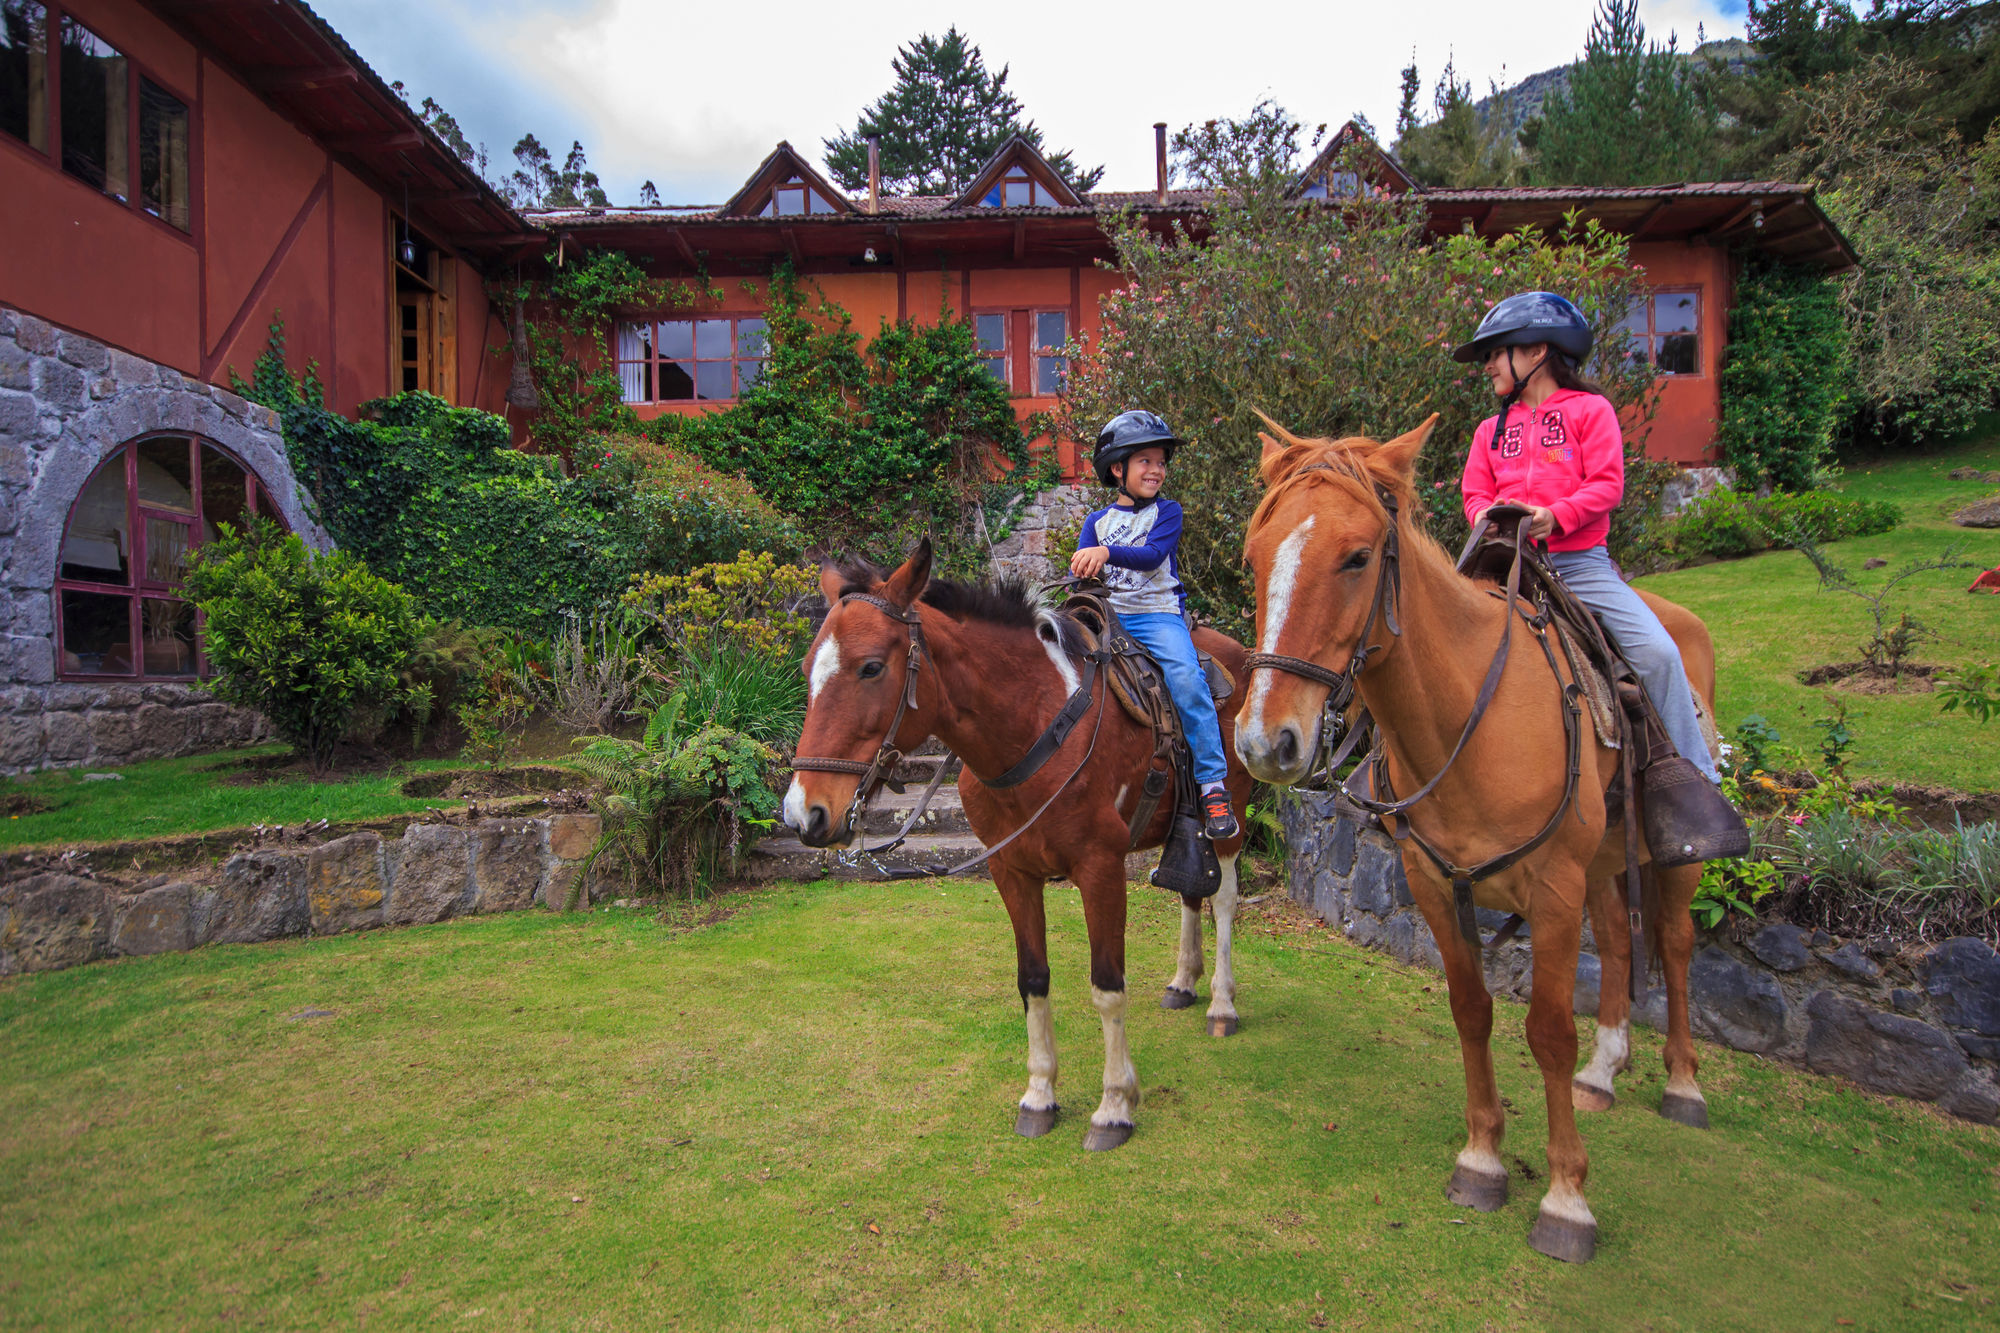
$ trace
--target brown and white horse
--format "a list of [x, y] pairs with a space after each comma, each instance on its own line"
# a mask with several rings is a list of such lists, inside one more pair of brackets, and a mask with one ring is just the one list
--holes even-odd
[[[1415, 843], [1421, 837], [1461, 868], [1507, 852], [1535, 837], [1561, 803], [1568, 771], [1562, 683], [1518, 616], [1504, 630], [1516, 638], [1489, 708], [1454, 763], [1446, 763], [1473, 708], [1508, 615], [1492, 584], [1461, 576], [1444, 551], [1405, 516], [1418, 512], [1412, 467], [1437, 418], [1391, 442], [1262, 437], [1265, 495], [1249, 525], [1245, 550], [1256, 579], [1260, 650], [1341, 672], [1370, 639], [1354, 688], [1385, 736], [1390, 788], [1408, 795], [1446, 768], [1436, 788], [1403, 817], [1415, 835], [1399, 844], [1409, 887], [1442, 956], [1465, 1069], [1468, 1138], [1446, 1192], [1452, 1200], [1487, 1212], [1504, 1204], [1509, 1179], [1498, 1150], [1505, 1123], [1489, 1048], [1492, 1009], [1479, 946], [1460, 933], [1450, 884]], [[1529, 1244], [1560, 1259], [1587, 1260], [1594, 1249], [1595, 1221], [1583, 1195], [1588, 1162], [1573, 1110], [1610, 1108], [1613, 1076], [1629, 1064], [1629, 932], [1616, 876], [1624, 864], [1623, 817], [1608, 820], [1604, 792], [1617, 770], [1617, 751], [1585, 742], [1574, 806], [1540, 847], [1473, 890], [1477, 905], [1520, 914], [1529, 922], [1534, 967], [1526, 1033], [1546, 1086], [1550, 1183]], [[1647, 870], [1647, 926], [1663, 960], [1668, 1006], [1664, 1114], [1685, 1124], [1707, 1125], [1688, 1022], [1687, 969], [1694, 930], [1687, 910], [1700, 878], [1699, 865]], [[1303, 780], [1315, 757], [1328, 685], [1283, 669], [1259, 667], [1248, 683], [1234, 743], [1251, 773], [1279, 786]], [[1579, 1072], [1572, 1004], [1582, 922], [1588, 908], [1602, 964], [1597, 1040], [1590, 1064]], [[1713, 705], [1714, 651], [1701, 621], [1677, 606], [1646, 596], [1681, 648], [1692, 684]]]
[[[1015, 1129], [1036, 1138], [1055, 1124], [1057, 1071], [1043, 895], [1048, 880], [1067, 877], [1080, 891], [1089, 938], [1091, 998], [1101, 1020], [1106, 1057], [1102, 1095], [1084, 1142], [1092, 1150], [1120, 1147], [1130, 1136], [1141, 1091], [1127, 1045], [1125, 948], [1127, 831], [1154, 748], [1151, 730], [1132, 721], [1110, 697], [1109, 681], [1098, 675], [1089, 705], [1061, 747], [1027, 781], [995, 791], [980, 780], [1001, 778], [1023, 758], [1080, 687], [1083, 645], [1070, 621], [1036, 605], [1019, 585], [977, 586], [930, 579], [931, 549], [928, 539], [892, 574], [860, 563], [822, 568], [822, 588], [831, 609], [805, 659], [810, 696], [798, 753], [866, 765], [885, 740], [906, 754], [934, 735], [963, 758], [960, 794], [973, 829], [988, 848], [1011, 835], [1054, 796], [1045, 814], [988, 862], [1015, 934], [1019, 990], [1026, 1014], [1029, 1076]], [[785, 819], [810, 846], [847, 845], [857, 834], [848, 817], [860, 778], [849, 773], [798, 770], [783, 804]], [[1240, 838], [1216, 844], [1224, 875], [1213, 900], [1217, 934], [1216, 967], [1208, 1016], [1211, 1032], [1227, 1036], [1237, 1025], [1230, 952]], [[1200, 902], [1185, 898], [1177, 970], [1161, 1004], [1187, 1008], [1203, 966]], [[1196, 641], [1242, 679], [1243, 646], [1204, 628]], [[1230, 749], [1230, 719], [1224, 715], [1224, 752], [1232, 753], [1229, 786], [1240, 817], [1251, 783]], [[1164, 799], [1139, 845], [1157, 847], [1165, 836], [1174, 803]], [[905, 707], [906, 671], [917, 661], [918, 679]]]

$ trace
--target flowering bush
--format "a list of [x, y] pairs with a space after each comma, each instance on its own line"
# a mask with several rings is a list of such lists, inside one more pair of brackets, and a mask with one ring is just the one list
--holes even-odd
[[669, 646], [684, 658], [702, 655], [723, 643], [766, 659], [793, 658], [811, 624], [799, 608], [819, 593], [816, 570], [806, 565], [781, 565], [770, 552], [743, 550], [731, 561], [710, 563], [683, 575], [648, 574], [637, 577], [622, 602], [656, 627]]

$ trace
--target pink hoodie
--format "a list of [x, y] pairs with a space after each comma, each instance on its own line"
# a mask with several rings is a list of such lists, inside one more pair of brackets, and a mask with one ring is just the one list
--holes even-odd
[[1468, 522], [1487, 506], [1503, 501], [1547, 507], [1555, 515], [1555, 527], [1547, 545], [1554, 551], [1582, 551], [1606, 542], [1610, 516], [1622, 500], [1624, 481], [1622, 431], [1612, 405], [1601, 395], [1560, 388], [1532, 412], [1517, 405], [1510, 413], [1506, 436], [1496, 446], [1492, 438], [1498, 416], [1489, 418], [1477, 429], [1461, 482]]

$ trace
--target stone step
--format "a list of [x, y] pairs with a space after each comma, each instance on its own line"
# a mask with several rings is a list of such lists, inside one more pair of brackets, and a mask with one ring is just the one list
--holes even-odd
[[[839, 878], [843, 879], [874, 878], [879, 873], [866, 860], [857, 865], [839, 865], [834, 850], [812, 849], [790, 834], [760, 840], [751, 851], [744, 876], [750, 880]], [[898, 849], [876, 858], [885, 868], [926, 867], [939, 863], [953, 865], [979, 854], [983, 846], [969, 833], [947, 834], [912, 834]]]
[[[885, 787], [877, 793], [862, 817], [863, 832], [878, 840], [899, 828], [921, 796], [922, 785], [910, 785], [904, 794], [899, 795]], [[912, 834], [971, 834], [956, 783], [946, 782], [933, 796], [923, 816], [912, 830]]]

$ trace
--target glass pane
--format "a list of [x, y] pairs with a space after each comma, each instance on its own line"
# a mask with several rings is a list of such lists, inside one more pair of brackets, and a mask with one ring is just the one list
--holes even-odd
[[61, 551], [61, 578], [124, 585], [129, 584], [128, 558], [131, 552], [125, 454], [121, 451], [97, 469], [73, 508]]
[[1699, 374], [1697, 338], [1695, 334], [1671, 334], [1658, 339], [1657, 369], [1662, 373], [1673, 374]]
[[1035, 314], [1035, 345], [1037, 349], [1058, 349], [1067, 341], [1067, 313], [1062, 311], [1046, 311]]
[[143, 441], [137, 446], [138, 456], [137, 478], [138, 498], [143, 505], [192, 514], [194, 510], [190, 465], [190, 441], [178, 436]]
[[701, 360], [730, 358], [734, 350], [731, 344], [731, 323], [728, 319], [696, 321], [693, 325], [693, 355]]
[[757, 212], [756, 216], [761, 217], [770, 217], [775, 215], [776, 209], [775, 198], [768, 200], [762, 209]]
[[189, 230], [188, 109], [183, 103], [142, 77], [139, 81], [140, 97], [140, 196], [146, 211], [182, 230]]
[[802, 187], [784, 187], [775, 192], [776, 211], [779, 216], [787, 216], [803, 214], [806, 210], [805, 191]]
[[1005, 182], [1005, 203], [1007, 207], [1028, 206], [1033, 202], [1033, 183], [1024, 179], [1010, 179]]
[[1309, 199], [1325, 199], [1328, 194], [1324, 176], [1314, 178], [1301, 193], [1301, 197]]
[[1066, 359], [1059, 357], [1036, 357], [1035, 362], [1035, 379], [1034, 392], [1039, 395], [1055, 395], [1061, 391], [1063, 375], [1066, 368]]
[[809, 211], [814, 214], [832, 214], [838, 211], [835, 205], [817, 192], [812, 190], [809, 194]]
[[694, 325], [692, 321], [668, 321], [660, 323], [658, 351], [661, 358], [692, 358], [694, 354]]
[[172, 585], [180, 582], [185, 572], [188, 547], [192, 533], [192, 525], [173, 519], [144, 515], [143, 519], [146, 542], [142, 575], [144, 582]]
[[696, 397], [705, 400], [727, 399], [734, 396], [732, 363], [728, 361], [707, 362], [696, 362]]
[[695, 397], [694, 363], [687, 361], [662, 361], [658, 367], [657, 401], [675, 401], [690, 400]]
[[214, 447], [202, 447], [202, 497], [203, 541], [210, 540], [218, 534], [218, 525], [226, 523], [240, 530], [248, 505], [248, 486], [245, 471]]
[[1003, 351], [1006, 345], [1005, 332], [1006, 314], [980, 314], [975, 317], [977, 338], [980, 349], [986, 351]]
[[761, 318], [745, 318], [737, 321], [736, 354], [743, 357], [761, 357], [766, 354], [768, 339], [768, 322]]
[[1003, 384], [1007, 383], [1006, 357], [987, 357], [982, 360], [986, 369], [994, 378]]
[[47, 48], [45, 7], [36, 0], [0, 0], [0, 129], [42, 151], [47, 149]]
[[1002, 187], [996, 183], [980, 201], [980, 206], [987, 207], [999, 207], [1002, 202]]
[[133, 671], [130, 618], [132, 599], [128, 596], [63, 589], [62, 594], [62, 634], [61, 671], [73, 674], [131, 675]]
[[761, 378], [765, 367], [765, 362], [761, 360], [744, 360], [736, 363], [737, 367], [739, 393], [749, 388]]
[[1659, 334], [1674, 333], [1693, 333], [1697, 331], [1697, 309], [1696, 294], [1691, 292], [1658, 294], [1654, 298], [1654, 331]]
[[146, 598], [141, 600], [141, 641], [143, 673], [147, 675], [192, 675], [196, 673], [195, 610], [191, 603], [172, 599]]
[[74, 19], [64, 18], [61, 31], [62, 156], [65, 170], [122, 201], [128, 196], [127, 141], [129, 76], [124, 56]]

